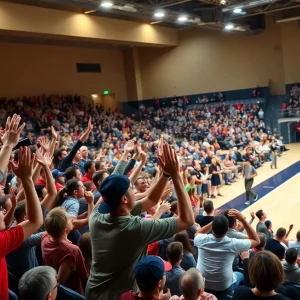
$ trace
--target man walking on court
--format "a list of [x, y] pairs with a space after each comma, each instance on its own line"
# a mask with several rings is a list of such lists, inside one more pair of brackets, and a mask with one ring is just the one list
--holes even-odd
[[254, 177], [258, 176], [257, 175], [256, 169], [251, 165], [249, 161], [246, 161], [244, 164], [242, 171], [242, 174], [245, 179], [246, 198], [246, 200], [245, 204], [248, 205], [250, 204], [250, 195], [252, 195], [254, 199], [254, 202], [258, 200], [258, 194], [255, 194], [252, 189], [252, 188], [254, 181]]

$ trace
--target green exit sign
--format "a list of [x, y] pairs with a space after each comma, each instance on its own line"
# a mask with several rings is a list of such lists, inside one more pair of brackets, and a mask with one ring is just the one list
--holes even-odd
[[108, 90], [104, 90], [103, 93], [104, 95], [108, 95], [109, 93], [109, 91]]

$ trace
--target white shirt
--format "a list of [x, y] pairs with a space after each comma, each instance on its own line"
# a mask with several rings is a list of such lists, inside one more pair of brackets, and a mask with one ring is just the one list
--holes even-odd
[[240, 239], [230, 238], [226, 236], [222, 238], [216, 238], [211, 234], [198, 234], [194, 240], [194, 244], [198, 249], [198, 257], [197, 268], [206, 280], [205, 285], [207, 289], [218, 291], [222, 291], [227, 289], [236, 281], [236, 277], [232, 269], [233, 262], [237, 254], [243, 251], [249, 250], [251, 246], [250, 240], [246, 239]]

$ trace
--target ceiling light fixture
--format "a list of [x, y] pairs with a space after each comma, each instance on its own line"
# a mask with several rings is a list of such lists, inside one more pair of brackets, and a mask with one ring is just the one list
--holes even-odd
[[183, 22], [187, 21], [187, 17], [185, 16], [182, 16], [178, 17], [178, 19], [179, 22]]
[[90, 11], [85, 11], [84, 14], [89, 14], [97, 11], [95, 10], [88, 10]]
[[242, 9], [241, 8], [237, 8], [233, 10], [233, 14], [234, 13], [238, 14], [242, 12]]
[[163, 21], [160, 20], [156, 21], [150, 22], [150, 25], [155, 25], [156, 24], [163, 23], [161, 22]]
[[110, 1], [105, 1], [101, 3], [101, 6], [105, 8], [111, 8], [113, 5], [114, 4]]
[[226, 3], [226, 0], [221, 0], [220, 3], [222, 5], [226, 5], [227, 1]]
[[225, 29], [228, 30], [232, 30], [234, 27], [234, 25], [232, 24], [227, 24], [226, 26], [225, 24]]
[[161, 18], [165, 16], [164, 12], [160, 11], [157, 12], [153, 15], [158, 18]]

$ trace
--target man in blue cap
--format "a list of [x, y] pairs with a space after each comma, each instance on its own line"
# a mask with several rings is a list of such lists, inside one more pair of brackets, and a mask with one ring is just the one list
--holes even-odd
[[163, 289], [166, 282], [166, 278], [165, 273], [167, 270], [163, 261], [160, 257], [154, 256], [149, 255], [141, 259], [135, 267], [134, 270], [134, 276], [140, 291], [138, 294], [131, 290], [121, 295], [120, 300], [136, 300], [143, 299], [156, 300], [169, 299], [171, 296], [169, 289], [166, 294], [163, 294]]
[[[129, 290], [139, 291], [135, 281], [133, 272], [135, 266], [140, 259], [146, 255], [148, 244], [163, 239], [172, 237], [175, 233], [186, 229], [194, 224], [194, 218], [189, 197], [185, 189], [179, 170], [179, 164], [174, 150], [161, 139], [158, 150], [160, 164], [163, 171], [158, 182], [151, 187], [147, 197], [139, 201], [135, 201], [134, 193], [130, 185], [130, 181], [125, 175], [111, 175], [104, 179], [99, 189], [103, 202], [95, 207], [89, 218], [89, 225], [92, 244], [93, 261], [85, 295], [87, 300], [119, 300], [120, 295]], [[140, 214], [150, 209], [158, 203], [170, 178], [172, 179], [178, 200], [178, 216], [159, 220], [141, 218]]]

